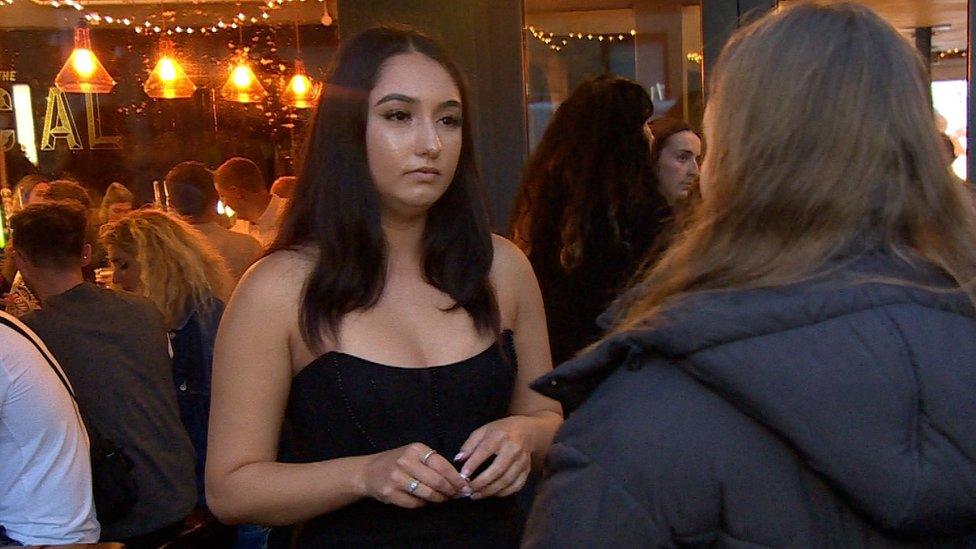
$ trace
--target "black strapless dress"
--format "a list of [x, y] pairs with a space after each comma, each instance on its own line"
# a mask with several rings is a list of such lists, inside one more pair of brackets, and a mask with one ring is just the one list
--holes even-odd
[[[428, 445], [450, 461], [473, 430], [508, 415], [518, 365], [511, 331], [504, 331], [498, 343], [475, 356], [454, 364], [425, 368], [403, 368], [376, 363], [347, 354], [331, 351], [312, 362], [294, 377], [287, 407], [281, 461], [312, 462], [380, 452], [418, 441]], [[293, 538], [297, 547], [517, 547], [524, 519], [514, 497], [473, 500], [463, 498], [411, 510], [366, 499], [311, 520], [298, 527]]]

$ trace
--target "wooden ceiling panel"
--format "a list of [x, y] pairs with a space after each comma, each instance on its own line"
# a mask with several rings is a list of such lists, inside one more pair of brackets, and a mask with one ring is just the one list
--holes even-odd
[[576, 11], [614, 10], [618, 9], [632, 9], [634, 5], [633, 0], [628, 1], [626, 0], [524, 0], [524, 8], [526, 13], [549, 12]]
[[[946, 50], [954, 48], [967, 48], [967, 0], [859, 0], [859, 2], [875, 10], [898, 29], [907, 33], [912, 29], [918, 27], [934, 27], [944, 25], [950, 25], [948, 30], [934, 33], [932, 46], [937, 50]], [[797, 0], [781, 0], [781, 3], [788, 4]]]
[[[858, 0], [862, 3], [877, 11], [896, 27], [907, 32], [911, 28], [950, 25], [948, 30], [934, 33], [933, 42], [934, 49], [943, 50], [967, 47], [967, 0]], [[622, 0], [525, 0], [525, 9], [527, 14], [551, 12], [579, 12], [605, 10], [633, 9], [635, 2]], [[798, 0], [780, 0], [784, 5]]]

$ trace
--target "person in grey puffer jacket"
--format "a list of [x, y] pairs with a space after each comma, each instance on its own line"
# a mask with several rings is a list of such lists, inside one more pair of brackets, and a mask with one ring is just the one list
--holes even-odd
[[976, 316], [972, 294], [976, 273], [976, 208], [943, 167], [923, 69], [911, 46], [874, 13], [860, 5], [803, 3], [779, 11], [739, 31], [719, 59], [705, 122], [707, 154], [701, 180], [703, 202], [691, 227], [606, 317], [611, 333], [600, 342], [534, 383], [536, 390], [559, 400], [570, 415], [555, 439], [523, 541], [524, 547], [878, 547], [905, 546], [976, 547]]

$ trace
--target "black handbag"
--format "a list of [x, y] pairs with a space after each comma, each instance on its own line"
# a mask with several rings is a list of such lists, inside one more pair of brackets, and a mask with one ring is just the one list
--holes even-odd
[[93, 491], [93, 497], [99, 521], [104, 525], [113, 523], [125, 517], [138, 501], [138, 489], [132, 476], [133, 462], [118, 445], [109, 439], [100, 436], [96, 429], [89, 429]]
[[[118, 445], [111, 440], [101, 436], [98, 430], [89, 422], [85, 422], [82, 414], [82, 422], [87, 428], [90, 445], [90, 455], [93, 491], [93, 498], [98, 519], [103, 526], [120, 520], [128, 514], [138, 500], [138, 490], [132, 475], [133, 462]], [[59, 367], [52, 360], [38, 342], [19, 326], [0, 315], [0, 323], [18, 332], [35, 346], [51, 367], [77, 406], [77, 399]]]

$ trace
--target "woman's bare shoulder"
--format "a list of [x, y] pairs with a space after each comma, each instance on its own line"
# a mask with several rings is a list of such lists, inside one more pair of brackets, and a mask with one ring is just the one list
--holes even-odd
[[492, 276], [499, 282], [513, 283], [530, 274], [534, 280], [532, 268], [528, 259], [522, 250], [511, 241], [497, 234], [492, 234], [492, 240], [494, 255], [492, 270]]
[[306, 249], [289, 250], [278, 250], [258, 260], [243, 275], [234, 292], [234, 298], [253, 300], [296, 303], [300, 298], [306, 281], [315, 266], [316, 256], [313, 251]]
[[539, 292], [538, 285], [532, 266], [524, 252], [508, 239], [498, 235], [492, 235], [494, 256], [491, 272], [491, 281], [496, 293], [504, 324], [510, 325], [514, 323], [519, 311], [525, 301]]

